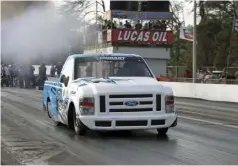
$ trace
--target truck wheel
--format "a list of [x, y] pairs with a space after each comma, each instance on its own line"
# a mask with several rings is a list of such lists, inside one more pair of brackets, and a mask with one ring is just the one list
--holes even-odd
[[47, 102], [47, 111], [49, 118], [51, 118], [55, 126], [56, 125], [57, 126], [61, 126], [61, 123], [54, 120], [50, 112], [51, 108], [51, 102]]
[[158, 135], [165, 136], [167, 134], [168, 130], [168, 128], [160, 128], [162, 129], [157, 129]]
[[82, 122], [79, 121], [79, 123], [76, 119], [76, 113], [74, 109], [73, 112], [73, 118], [74, 126], [74, 130], [77, 135], [85, 135], [86, 134], [86, 130], [82, 123]]

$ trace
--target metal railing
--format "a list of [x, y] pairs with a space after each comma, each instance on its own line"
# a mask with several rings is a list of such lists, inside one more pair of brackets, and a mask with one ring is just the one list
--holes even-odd
[[84, 46], [84, 49], [87, 50], [92, 50], [97, 49], [95, 48], [101, 49], [109, 47], [113, 46], [112, 45], [111, 43], [100, 43], [102, 44], [94, 45], [90, 45]]

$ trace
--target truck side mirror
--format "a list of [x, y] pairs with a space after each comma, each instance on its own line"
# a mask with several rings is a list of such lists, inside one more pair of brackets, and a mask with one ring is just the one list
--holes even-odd
[[67, 86], [69, 81], [69, 76], [67, 77], [64, 75], [62, 75], [60, 79], [60, 82], [64, 84], [64, 86], [68, 87]]

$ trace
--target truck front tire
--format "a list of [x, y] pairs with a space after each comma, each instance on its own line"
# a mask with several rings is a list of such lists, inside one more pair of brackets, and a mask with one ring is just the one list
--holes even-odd
[[74, 107], [72, 108], [73, 110], [72, 109], [73, 113], [73, 118], [74, 130], [77, 135], [85, 135], [86, 133], [86, 129], [82, 123], [82, 122], [76, 119], [76, 113]]

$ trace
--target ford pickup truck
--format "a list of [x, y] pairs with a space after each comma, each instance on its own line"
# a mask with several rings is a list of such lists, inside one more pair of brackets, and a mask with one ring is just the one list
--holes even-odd
[[67, 58], [57, 82], [45, 81], [43, 92], [43, 107], [49, 116], [56, 125], [65, 125], [74, 130], [77, 135], [84, 135], [87, 130], [140, 130], [157, 129], [159, 135], [166, 135], [169, 128], [177, 126], [177, 114], [174, 105], [174, 98], [172, 88], [161, 85], [152, 72], [145, 61], [141, 56], [132, 54], [111, 54], [82, 54], [72, 55]]

